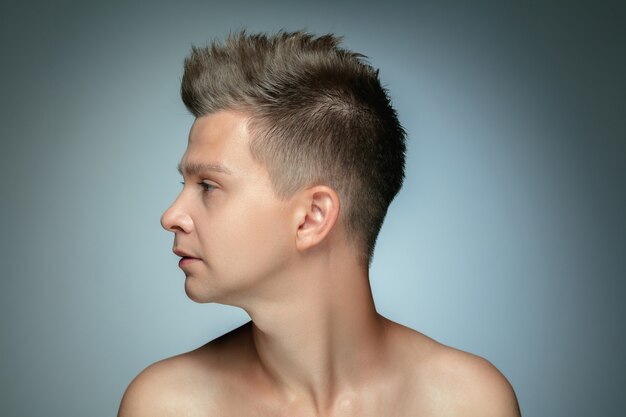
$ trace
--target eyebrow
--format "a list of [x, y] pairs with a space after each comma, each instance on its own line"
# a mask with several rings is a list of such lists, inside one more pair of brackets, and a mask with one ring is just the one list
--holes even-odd
[[179, 173], [184, 176], [184, 174], [191, 175], [198, 175], [202, 173], [210, 171], [222, 173], [229, 175], [233, 173], [227, 168], [221, 165], [217, 164], [197, 162], [188, 162], [184, 163], [180, 162], [177, 167]]

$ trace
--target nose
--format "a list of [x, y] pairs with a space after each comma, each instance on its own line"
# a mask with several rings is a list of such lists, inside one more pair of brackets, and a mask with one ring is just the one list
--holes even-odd
[[190, 233], [193, 228], [193, 223], [191, 218], [185, 209], [183, 205], [179, 194], [179, 196], [174, 202], [162, 215], [160, 220], [161, 224], [164, 229], [175, 233], [177, 232]]

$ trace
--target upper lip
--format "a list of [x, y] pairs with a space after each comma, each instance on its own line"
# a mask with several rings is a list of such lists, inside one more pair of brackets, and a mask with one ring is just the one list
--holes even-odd
[[177, 256], [190, 258], [194, 258], [198, 259], [197, 257], [193, 256], [182, 250], [177, 248], [174, 248], [173, 251]]

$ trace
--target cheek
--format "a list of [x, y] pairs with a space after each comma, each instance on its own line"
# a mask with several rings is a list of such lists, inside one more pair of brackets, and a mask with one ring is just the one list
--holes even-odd
[[209, 265], [221, 269], [225, 273], [257, 274], [277, 266], [288, 257], [292, 247], [286, 213], [278, 204], [265, 203], [255, 199], [253, 203], [246, 204], [241, 202], [224, 207], [222, 213], [214, 213], [204, 226], [206, 235], [203, 243]]
[[285, 255], [288, 248], [288, 232], [286, 228], [285, 219], [277, 209], [273, 207], [257, 207], [253, 210], [242, 212], [236, 227], [237, 229], [236, 235], [232, 236], [240, 250], [240, 255], [244, 256], [258, 265], [268, 262], [272, 262]]

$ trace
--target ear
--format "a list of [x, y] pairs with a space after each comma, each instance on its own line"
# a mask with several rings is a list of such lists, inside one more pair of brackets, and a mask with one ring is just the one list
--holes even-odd
[[297, 219], [296, 246], [298, 250], [303, 251], [315, 246], [322, 242], [330, 232], [335, 225], [339, 217], [340, 203], [339, 197], [335, 190], [327, 186], [321, 185], [317, 185], [302, 191], [299, 201]]

